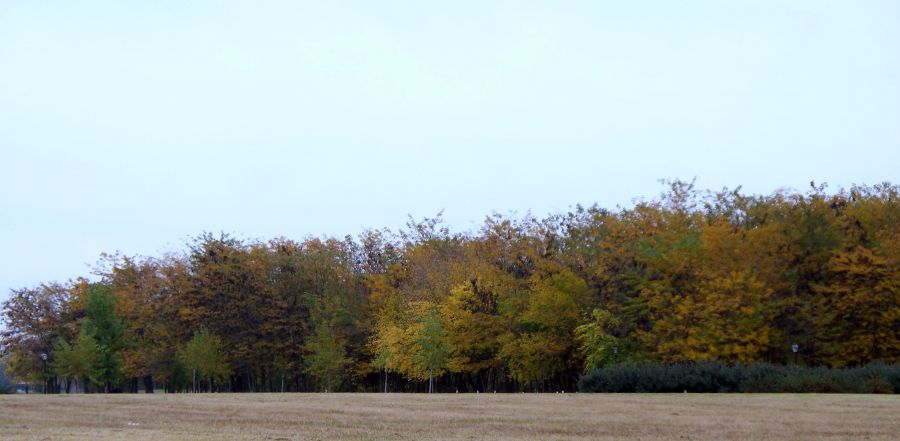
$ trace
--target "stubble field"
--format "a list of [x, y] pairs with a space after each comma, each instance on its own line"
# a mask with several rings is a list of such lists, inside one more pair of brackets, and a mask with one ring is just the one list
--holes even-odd
[[849, 395], [643, 394], [447, 394], [191, 394], [0, 396], [0, 440], [244, 440], [369, 440], [392, 439], [419, 440], [598, 440], [629, 439], [652, 440], [894, 440], [900, 438], [900, 396]]

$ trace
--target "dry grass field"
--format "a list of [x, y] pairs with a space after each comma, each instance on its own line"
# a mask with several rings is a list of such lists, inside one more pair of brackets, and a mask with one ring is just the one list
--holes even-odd
[[587, 394], [450, 394], [253, 394], [142, 395], [0, 395], [0, 440], [246, 440], [371, 440], [390, 439], [421, 440], [601, 440], [626, 439], [655, 440], [900, 440], [900, 396], [845, 395]]

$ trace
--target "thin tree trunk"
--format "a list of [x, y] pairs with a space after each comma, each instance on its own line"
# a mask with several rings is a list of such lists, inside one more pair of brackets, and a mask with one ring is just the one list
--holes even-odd
[[384, 370], [384, 393], [387, 393], [388, 389], [388, 372], [386, 368]]
[[433, 392], [433, 369], [429, 369], [429, 394]]

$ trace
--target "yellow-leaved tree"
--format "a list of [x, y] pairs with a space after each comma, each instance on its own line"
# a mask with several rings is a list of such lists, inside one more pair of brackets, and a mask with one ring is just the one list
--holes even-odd
[[816, 287], [827, 312], [821, 318], [824, 326], [831, 330], [832, 344], [828, 354], [829, 365], [838, 366], [876, 361], [896, 362], [900, 360], [900, 286], [900, 268], [868, 248], [857, 247], [849, 251], [836, 253], [829, 266], [832, 276], [829, 284]]

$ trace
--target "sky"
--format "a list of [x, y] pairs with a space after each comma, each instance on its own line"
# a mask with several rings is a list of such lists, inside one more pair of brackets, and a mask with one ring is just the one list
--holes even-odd
[[53, 1], [0, 0], [0, 300], [12, 289], [87, 275], [102, 251], [149, 256], [183, 249], [187, 238], [205, 231], [232, 233], [248, 239], [356, 234], [367, 228], [401, 228], [409, 215], [419, 218], [444, 210], [445, 221], [457, 232], [474, 229], [492, 212], [542, 215], [564, 211], [576, 203], [613, 207], [663, 192], [659, 178], [696, 179], [698, 188], [743, 187], [745, 192], [768, 194], [780, 188], [807, 189], [811, 180], [842, 186], [900, 180], [900, 2], [871, 0], [613, 1], [320, 1]]

